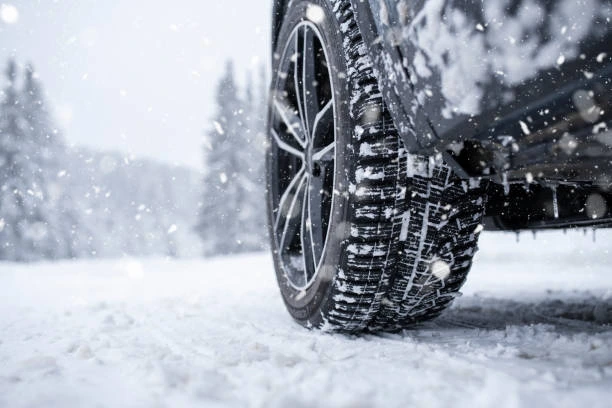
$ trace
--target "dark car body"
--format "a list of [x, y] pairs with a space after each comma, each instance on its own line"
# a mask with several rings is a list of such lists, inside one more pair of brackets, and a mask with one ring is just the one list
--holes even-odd
[[[612, 0], [351, 0], [361, 33], [364, 37], [389, 109], [405, 144], [411, 153], [441, 155], [462, 178], [488, 178], [491, 184], [487, 214], [487, 228], [509, 230], [612, 225], [610, 186], [612, 179]], [[287, 0], [276, 0], [274, 7], [274, 34], [278, 33]]]

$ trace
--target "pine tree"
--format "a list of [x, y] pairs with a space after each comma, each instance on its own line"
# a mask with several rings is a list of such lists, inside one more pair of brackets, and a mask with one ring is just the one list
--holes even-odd
[[[204, 241], [206, 255], [211, 255], [260, 250], [267, 244], [267, 238], [265, 199], [265, 119], [267, 115], [266, 100], [267, 88], [265, 78], [258, 80], [258, 92], [254, 92], [255, 86], [250, 72], [247, 77], [244, 95], [240, 98], [240, 92], [234, 78], [233, 66], [228, 62], [225, 73], [217, 86], [217, 103], [218, 109], [211, 128], [208, 132], [204, 150], [206, 174], [204, 181], [204, 190], [198, 225], [196, 229]], [[259, 74], [265, 77], [263, 69]]]
[[[266, 201], [265, 194], [265, 121], [267, 113], [265, 95], [260, 91], [256, 94], [253, 89], [255, 85], [252, 79], [252, 73], [249, 73], [247, 80], [246, 96], [244, 109], [247, 114], [248, 128], [246, 132], [247, 149], [244, 150], [244, 163], [248, 163], [248, 167], [244, 169], [244, 173], [248, 195], [243, 204], [243, 223], [246, 229], [245, 240], [245, 250], [252, 251], [261, 250], [267, 241], [266, 214], [265, 205]], [[261, 89], [261, 77], [258, 84]]]
[[67, 186], [62, 187], [57, 177], [61, 170], [60, 163], [65, 151], [64, 143], [49, 113], [42, 88], [36, 72], [32, 64], [27, 64], [25, 71], [25, 77], [23, 89], [23, 101], [24, 113], [29, 126], [32, 147], [31, 154], [32, 160], [38, 165], [38, 172], [37, 177], [43, 199], [38, 205], [39, 209], [45, 220], [46, 238], [38, 243], [39, 251], [48, 259], [70, 258], [75, 256], [73, 237], [74, 229], [79, 222], [79, 217], [74, 208]]
[[47, 157], [51, 152], [48, 150], [56, 150], [60, 143], [60, 136], [52, 121], [46, 105], [41, 85], [33, 66], [28, 64], [25, 70], [25, 78], [23, 90], [24, 98], [23, 104], [26, 115], [32, 131], [33, 142], [39, 147], [39, 153]]
[[20, 237], [20, 232], [17, 226], [22, 207], [21, 198], [16, 193], [15, 180], [18, 176], [19, 169], [14, 168], [13, 163], [18, 151], [16, 144], [19, 135], [23, 135], [24, 131], [23, 123], [20, 119], [20, 109], [16, 86], [16, 63], [11, 59], [7, 64], [6, 75], [8, 84], [2, 93], [3, 98], [0, 107], [0, 259], [9, 260], [15, 260], [17, 248], [13, 245]]
[[266, 123], [268, 114], [269, 106], [269, 81], [267, 71], [264, 65], [260, 65], [259, 70], [259, 81], [258, 79], [259, 91], [257, 96], [259, 99], [259, 115], [260, 119], [259, 126], [261, 132], [265, 135], [266, 129]]
[[0, 259], [24, 261], [63, 257], [68, 249], [68, 244], [54, 226], [53, 219], [56, 212], [54, 208], [53, 188], [49, 182], [49, 174], [57, 174], [52, 163], [57, 153], [53, 148], [55, 140], [51, 123], [44, 104], [40, 87], [31, 67], [27, 70], [23, 88], [17, 88], [17, 66], [14, 60], [9, 60], [6, 72], [8, 84], [4, 91], [0, 111]]
[[242, 199], [241, 188], [239, 183], [240, 165], [236, 150], [240, 148], [237, 138], [243, 125], [242, 118], [241, 103], [234, 75], [233, 63], [228, 62], [223, 76], [217, 85], [217, 111], [211, 127], [207, 133], [207, 143], [205, 143], [204, 156], [206, 172], [203, 183], [204, 194], [200, 211], [197, 230], [204, 242], [204, 249], [205, 255], [225, 254], [237, 252], [237, 248], [240, 240], [236, 221], [240, 212], [238, 207]]
[[37, 177], [36, 165], [32, 160], [33, 144], [31, 138], [31, 130], [24, 114], [24, 107], [17, 85], [17, 67], [14, 60], [10, 60], [7, 67], [6, 73], [8, 84], [4, 91], [4, 97], [1, 105], [0, 124], [0, 221], [2, 228], [0, 235], [0, 257], [4, 259], [21, 261], [31, 259], [38, 243], [45, 233], [44, 221], [39, 211], [38, 205], [43, 197]]

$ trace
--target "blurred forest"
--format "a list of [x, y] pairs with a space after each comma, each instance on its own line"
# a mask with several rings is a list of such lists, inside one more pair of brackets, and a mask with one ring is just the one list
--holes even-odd
[[39, 78], [32, 65], [21, 66], [9, 59], [5, 70], [4, 87], [0, 94], [0, 260], [24, 262], [91, 257], [148, 256], [188, 257], [203, 255], [210, 256], [260, 250], [266, 246], [266, 231], [263, 178], [265, 145], [264, 128], [266, 112], [266, 82], [264, 69], [257, 73], [257, 81], [250, 72], [243, 90], [237, 83], [232, 62], [227, 63], [225, 73], [217, 85], [217, 112], [205, 132], [203, 147], [204, 172], [131, 156], [118, 152], [103, 152], [67, 145], [54, 121]]

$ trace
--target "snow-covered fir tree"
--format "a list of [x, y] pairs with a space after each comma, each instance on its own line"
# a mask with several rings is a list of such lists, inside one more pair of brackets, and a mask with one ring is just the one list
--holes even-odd
[[249, 196], [242, 205], [240, 221], [245, 229], [245, 236], [243, 244], [246, 250], [260, 250], [266, 241], [265, 236], [267, 232], [266, 226], [265, 191], [265, 118], [267, 114], [266, 103], [266, 95], [254, 91], [255, 85], [249, 72], [246, 88], [244, 108], [247, 126], [244, 133], [245, 142], [244, 146], [245, 168], [243, 169], [244, 187]]
[[75, 250], [78, 245], [76, 241], [75, 230], [81, 221], [80, 215], [74, 207], [73, 198], [70, 194], [70, 189], [63, 186], [60, 179], [62, 175], [61, 162], [65, 160], [65, 144], [51, 116], [38, 75], [31, 63], [25, 66], [25, 75], [23, 87], [23, 107], [29, 127], [33, 144], [32, 159], [38, 166], [39, 176], [45, 199], [40, 205], [45, 216], [47, 240], [40, 242], [39, 249], [45, 258], [59, 259], [75, 257], [79, 253]]
[[196, 229], [204, 241], [205, 255], [213, 255], [259, 250], [266, 240], [263, 178], [264, 148], [260, 107], [261, 101], [254, 95], [252, 83], [249, 79], [243, 97], [236, 82], [233, 64], [228, 62], [224, 73], [218, 84], [216, 97], [217, 112], [207, 133], [204, 149], [204, 157], [206, 173], [203, 184], [203, 193], [199, 222]]
[[35, 78], [33, 68], [28, 68], [23, 87], [18, 87], [18, 75], [17, 65], [14, 60], [10, 60], [6, 70], [6, 77], [8, 84], [4, 90], [0, 111], [0, 258], [5, 260], [26, 261], [64, 257], [66, 249], [66, 243], [60, 231], [52, 227], [53, 203], [52, 190], [49, 175], [54, 173], [52, 165], [56, 138], [47, 114], [40, 88]]
[[200, 175], [191, 169], [168, 165], [149, 160], [140, 160], [114, 152], [99, 152], [76, 148], [67, 148], [54, 124], [38, 76], [31, 65], [20, 71], [12, 59], [6, 70], [6, 85], [0, 96], [0, 260], [29, 261], [48, 259], [157, 255], [168, 256], [193, 256], [201, 253], [201, 246], [191, 228], [197, 219], [196, 201], [199, 195]]

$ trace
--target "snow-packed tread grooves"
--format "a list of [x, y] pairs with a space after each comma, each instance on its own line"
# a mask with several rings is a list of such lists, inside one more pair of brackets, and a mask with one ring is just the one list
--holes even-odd
[[[348, 70], [346, 74], [350, 93], [350, 116], [359, 125], [353, 130], [354, 155], [348, 170], [351, 177], [350, 211], [349, 220], [351, 227], [350, 235], [344, 242], [340, 269], [334, 278], [327, 306], [322, 308], [321, 326], [326, 329], [350, 332], [385, 330], [396, 330], [436, 316], [452, 302], [464, 281], [474, 255], [478, 236], [475, 232], [482, 218], [484, 209], [484, 191], [479, 188], [472, 189], [453, 174], [451, 169], [442, 163], [435, 163], [428, 158], [408, 155], [395, 128], [378, 87], [373, 67], [352, 12], [349, 0], [331, 0], [334, 12], [340, 24]], [[438, 260], [446, 262], [452, 271], [444, 281], [435, 277], [430, 270], [431, 263]]]
[[[322, 314], [324, 326], [331, 329], [350, 332], [363, 331], [378, 312], [384, 294], [396, 264], [401, 224], [397, 223], [394, 211], [403, 206], [404, 195], [402, 187], [405, 183], [405, 174], [402, 170], [401, 151], [401, 142], [383, 102], [364, 43], [359, 33], [348, 1], [332, 1], [333, 9], [340, 25], [344, 40], [343, 47], [348, 65], [347, 79], [350, 87], [350, 115], [355, 122], [361, 124], [352, 131], [355, 151], [350, 170], [351, 179], [354, 189], [351, 195], [350, 206], [351, 234], [343, 244], [342, 269], [333, 280], [330, 308]], [[372, 115], [373, 110], [380, 115]]]
[[[409, 184], [412, 188], [410, 201], [411, 217], [407, 229], [407, 239], [401, 245], [402, 256], [384, 305], [370, 328], [374, 330], [396, 330], [436, 317], [450, 305], [463, 284], [471, 266], [472, 259], [477, 249], [478, 227], [484, 214], [484, 189], [479, 187], [470, 189], [467, 184], [456, 177], [447, 165], [426, 163], [426, 167], [431, 167], [430, 178], [416, 175], [409, 180]], [[450, 275], [442, 281], [431, 274], [430, 266], [433, 261], [444, 261], [450, 268]]]

